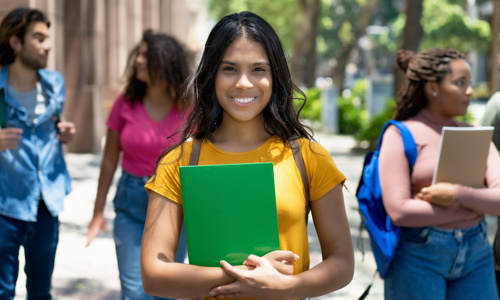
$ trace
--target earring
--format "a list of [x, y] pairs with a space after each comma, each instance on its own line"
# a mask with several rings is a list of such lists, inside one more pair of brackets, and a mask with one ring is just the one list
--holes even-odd
[[433, 92], [433, 96], [436, 97], [437, 95], [437, 93], [435, 92]]

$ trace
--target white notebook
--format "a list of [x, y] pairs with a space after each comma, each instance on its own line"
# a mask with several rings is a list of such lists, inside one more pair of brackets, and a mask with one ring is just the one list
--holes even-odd
[[441, 140], [440, 151], [437, 165], [435, 169], [433, 180], [433, 184], [440, 182], [447, 182], [471, 187], [480, 188], [485, 186], [485, 176], [488, 153], [494, 129], [491, 125], [481, 127], [443, 127]]

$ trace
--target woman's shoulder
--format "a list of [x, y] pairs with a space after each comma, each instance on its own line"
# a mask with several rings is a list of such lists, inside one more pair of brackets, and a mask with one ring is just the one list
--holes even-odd
[[170, 165], [174, 164], [178, 166], [181, 165], [188, 165], [190, 156], [192, 151], [193, 141], [187, 141], [177, 146], [166, 153], [160, 158], [159, 164], [164, 165]]
[[329, 152], [320, 144], [317, 141], [308, 139], [303, 137], [298, 140], [301, 150], [307, 153], [325, 154], [329, 154]]

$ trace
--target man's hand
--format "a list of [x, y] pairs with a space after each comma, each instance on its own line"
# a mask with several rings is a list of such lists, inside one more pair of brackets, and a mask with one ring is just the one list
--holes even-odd
[[17, 128], [11, 127], [12, 128], [8, 128], [0, 129], [0, 152], [7, 150], [13, 150], [18, 148], [18, 143], [21, 138], [23, 131], [21, 128]]
[[57, 136], [60, 141], [64, 143], [70, 142], [73, 138], [76, 131], [74, 123], [70, 122], [62, 121], [58, 123], [57, 124], [57, 128], [59, 129], [59, 133]]

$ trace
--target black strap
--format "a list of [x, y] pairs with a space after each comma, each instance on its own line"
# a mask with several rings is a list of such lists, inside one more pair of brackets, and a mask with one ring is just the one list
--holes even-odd
[[377, 270], [376, 269], [373, 275], [370, 283], [367, 287], [363, 293], [358, 299], [359, 300], [364, 300], [368, 295], [370, 290], [373, 285], [374, 281], [374, 279], [378, 273], [377, 274]]
[[[306, 216], [306, 225], [308, 220], [308, 216], [310, 209], [309, 186], [308, 178], [300, 147], [298, 143], [297, 139], [293, 138], [289, 140], [289, 141], [296, 165], [300, 174], [302, 182], [304, 187], [304, 191], [306, 202], [306, 210], [305, 208], [306, 213], [305, 218]], [[192, 150], [190, 157], [189, 166], [198, 165], [199, 158], [201, 147], [202, 139], [193, 139]]]
[[4, 89], [0, 89], [0, 128], [6, 128], [7, 126], [7, 105], [5, 99], [5, 93]]

